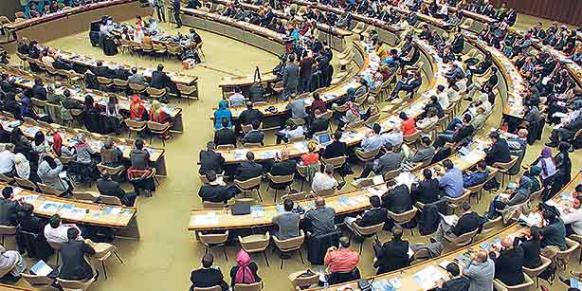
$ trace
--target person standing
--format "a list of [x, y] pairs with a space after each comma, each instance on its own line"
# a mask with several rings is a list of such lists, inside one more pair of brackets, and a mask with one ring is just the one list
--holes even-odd
[[289, 55], [288, 60], [283, 70], [283, 84], [284, 88], [283, 97], [286, 101], [292, 93], [297, 93], [299, 82], [299, 76], [300, 70], [299, 66], [295, 62], [295, 55], [291, 54], [293, 55]]
[[164, 0], [153, 0], [155, 1], [154, 3], [157, 13], [158, 20], [161, 22], [166, 22], [164, 2]]
[[181, 4], [180, 0], [172, 0], [172, 4], [174, 17], [175, 20], [177, 25], [177, 28], [180, 28], [182, 25], [182, 21], [180, 15]]

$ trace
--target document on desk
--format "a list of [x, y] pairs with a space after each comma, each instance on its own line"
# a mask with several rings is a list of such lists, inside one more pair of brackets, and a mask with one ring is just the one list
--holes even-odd
[[420, 286], [425, 290], [427, 290], [435, 287], [437, 282], [442, 279], [446, 277], [433, 266], [431, 265], [414, 274], [413, 277], [416, 283]]
[[45, 212], [53, 214], [57, 212], [60, 208], [62, 205], [62, 203], [58, 202], [46, 201], [41, 205], [40, 209], [44, 212]]
[[445, 223], [450, 226], [455, 226], [457, 223], [459, 218], [458, 216], [454, 214], [450, 215], [444, 215], [440, 213], [439, 214]]
[[381, 197], [382, 195], [388, 191], [387, 186], [383, 184], [376, 186], [368, 187], [367, 190], [369, 193], [375, 196]]
[[219, 217], [215, 214], [214, 213], [210, 213], [208, 214], [196, 215], [192, 218], [195, 225], [217, 225], [219, 221]]

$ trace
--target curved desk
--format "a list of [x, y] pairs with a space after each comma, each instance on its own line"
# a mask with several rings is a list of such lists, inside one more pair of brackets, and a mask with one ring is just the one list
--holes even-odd
[[[55, 13], [49, 14], [39, 18], [28, 19], [23, 21], [11, 23], [5, 26], [10, 32], [14, 32], [18, 38], [24, 37], [36, 40], [41, 43], [86, 31], [92, 22], [100, 19], [104, 15], [108, 15], [120, 22], [129, 20], [138, 16], [144, 16], [151, 15], [153, 10], [149, 7], [142, 7], [139, 0], [110, 0], [107, 1], [81, 6]], [[11, 39], [13, 44], [15, 39]]]
[[[470, 260], [470, 255], [481, 249], [489, 250], [490, 246], [494, 244], [499, 244], [500, 239], [509, 236], [519, 236], [524, 227], [514, 223], [470, 245], [441, 256], [392, 272], [380, 275], [371, 276], [366, 279], [373, 280], [377, 286], [386, 286], [383, 284], [391, 284], [394, 286], [406, 286], [401, 290], [414, 291], [428, 290], [435, 287], [436, 281], [440, 278], [447, 280], [449, 278], [446, 271], [443, 266], [451, 262], [455, 262], [463, 266]], [[578, 173], [567, 186], [564, 187], [559, 194], [555, 195], [552, 201], [557, 204], [564, 204], [560, 193], [567, 194], [573, 192], [576, 186], [582, 182], [582, 174]], [[330, 286], [329, 289], [317, 288], [307, 289], [312, 291], [317, 290], [343, 290], [343, 287], [350, 287], [354, 290], [359, 290], [357, 281], [352, 281], [346, 283]], [[379, 290], [385, 290], [380, 287]]]

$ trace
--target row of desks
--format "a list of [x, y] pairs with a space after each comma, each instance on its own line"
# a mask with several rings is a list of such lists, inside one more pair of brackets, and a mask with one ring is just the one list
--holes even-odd
[[[462, 269], [470, 261], [471, 255], [482, 249], [489, 250], [492, 245], [499, 245], [500, 240], [506, 237], [512, 237], [521, 236], [525, 228], [515, 223], [481, 240], [470, 245], [436, 258], [425, 261], [400, 270], [380, 275], [373, 276], [366, 279], [373, 280], [373, 285], [378, 287], [378, 290], [386, 290], [381, 287], [391, 285], [397, 289], [414, 291], [427, 290], [436, 287], [436, 282], [441, 279], [446, 280], [450, 279], [445, 269], [446, 265], [451, 262], [457, 262]], [[578, 173], [564, 189], [551, 200], [562, 207], [568, 208], [571, 203], [571, 194], [575, 189], [578, 184], [582, 183], [582, 174]], [[345, 290], [344, 288], [349, 287], [359, 291], [357, 281], [350, 282], [330, 287], [330, 289], [336, 290]], [[325, 289], [319, 288], [312, 288], [311, 291]]]

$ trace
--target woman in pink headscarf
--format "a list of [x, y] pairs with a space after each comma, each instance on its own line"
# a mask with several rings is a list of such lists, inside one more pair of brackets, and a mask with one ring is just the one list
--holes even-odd
[[248, 253], [241, 249], [238, 253], [236, 258], [237, 264], [236, 266], [233, 266], [230, 272], [231, 280], [231, 285], [233, 289], [235, 285], [240, 283], [247, 284], [253, 283], [261, 281], [261, 278], [257, 275], [258, 268], [257, 264], [252, 261]]
[[556, 166], [552, 157], [552, 151], [550, 147], [545, 147], [536, 161], [531, 165], [536, 165], [542, 169], [541, 175], [542, 181], [546, 185], [552, 182], [551, 178], [556, 174], [557, 170]]

